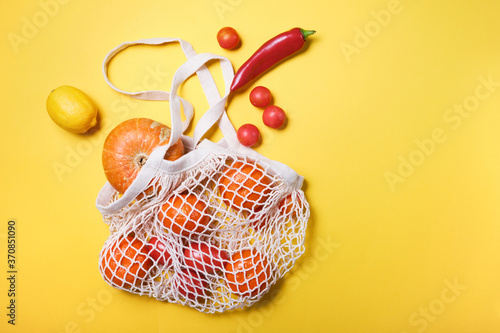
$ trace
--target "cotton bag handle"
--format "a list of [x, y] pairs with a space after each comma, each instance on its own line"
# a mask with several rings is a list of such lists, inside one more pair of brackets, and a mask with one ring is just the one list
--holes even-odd
[[[172, 127], [169, 143], [154, 150], [132, 184], [125, 192], [121, 198], [106, 206], [115, 191], [108, 181], [98, 194], [96, 205], [101, 214], [110, 214], [118, 211], [134, 200], [136, 196], [146, 188], [158, 170], [169, 147], [179, 139], [193, 118], [194, 112], [191, 104], [177, 95], [177, 90], [182, 83], [195, 73], [197, 74], [210, 106], [210, 108], [202, 117], [195, 128], [193, 138], [183, 136], [183, 141], [188, 149], [194, 149], [205, 133], [216, 123], [223, 133], [226, 141], [233, 145], [237, 145], [236, 133], [225, 111], [225, 106], [230, 90], [230, 86], [234, 73], [230, 61], [224, 57], [209, 53], [197, 54], [190, 44], [180, 39], [166, 38], [155, 38], [123, 43], [108, 53], [103, 63], [103, 71], [106, 82], [116, 91], [137, 99], [148, 100], [170, 100], [171, 123]], [[112, 84], [108, 77], [107, 70], [109, 61], [118, 53], [129, 46], [138, 44], [159, 45], [170, 42], [179, 42], [183, 51], [188, 59], [185, 63], [181, 65], [174, 75], [170, 92], [156, 90], [152, 91], [132, 92], [123, 91]], [[225, 95], [221, 98], [214, 80], [205, 64], [212, 60], [219, 60], [225, 83]], [[184, 109], [186, 121], [181, 122], [181, 103]]]
[[[143, 39], [135, 41], [122, 43], [108, 53], [103, 62], [102, 68], [105, 81], [111, 88], [120, 93], [140, 100], [163, 101], [169, 101], [170, 95], [168, 91], [156, 90], [133, 92], [124, 91], [114, 85], [109, 78], [108, 73], [108, 67], [109, 63], [116, 55], [130, 46], [141, 45], [161, 45], [174, 42], [178, 42], [187, 59], [197, 54], [189, 43], [183, 40], [174, 38], [152, 38], [150, 39]], [[194, 114], [193, 107], [188, 101], [182, 100], [186, 120], [183, 124], [183, 129], [187, 128]]]
[[182, 83], [195, 73], [206, 68], [205, 64], [213, 60], [219, 60], [225, 84], [225, 95], [221, 98], [213, 79], [210, 75], [210, 81], [214, 85], [209, 85], [206, 89], [213, 89], [206, 95], [210, 105], [210, 109], [203, 114], [195, 128], [190, 148], [195, 148], [201, 139], [216, 122], [227, 140], [236, 140], [236, 133], [225, 111], [225, 105], [230, 92], [230, 86], [234, 74], [232, 66], [230, 62], [227, 58], [214, 54], [208, 53], [202, 53], [191, 58], [179, 67], [173, 77], [170, 95], [170, 106], [172, 129], [169, 145], [173, 144], [180, 138], [181, 132], [180, 104], [182, 103], [182, 99], [177, 93], [178, 89]]

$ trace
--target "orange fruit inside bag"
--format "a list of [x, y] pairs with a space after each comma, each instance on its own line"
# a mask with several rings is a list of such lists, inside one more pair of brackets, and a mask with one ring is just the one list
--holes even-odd
[[265, 171], [258, 165], [246, 162], [236, 161], [225, 168], [219, 180], [218, 188], [224, 202], [228, 207], [240, 210], [245, 210], [251, 213], [259, 212], [263, 207], [270, 194], [270, 190], [269, 186], [271, 182], [270, 178], [265, 175]]
[[141, 240], [131, 235], [120, 238], [114, 242], [106, 250], [101, 260], [101, 269], [107, 281], [120, 287], [129, 289], [134, 285], [139, 285], [145, 279], [152, 264], [152, 262], [147, 253], [147, 247]]

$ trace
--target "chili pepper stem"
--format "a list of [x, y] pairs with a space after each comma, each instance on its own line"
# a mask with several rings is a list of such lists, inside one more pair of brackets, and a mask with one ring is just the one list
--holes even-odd
[[308, 37], [316, 32], [315, 30], [305, 30], [300, 28], [300, 31], [305, 41], [307, 37]]

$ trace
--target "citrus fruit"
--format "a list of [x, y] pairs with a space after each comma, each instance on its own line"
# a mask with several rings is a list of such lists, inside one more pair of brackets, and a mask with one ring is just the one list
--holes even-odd
[[65, 85], [54, 89], [49, 95], [46, 102], [46, 107], [49, 115], [54, 122], [62, 128], [73, 133], [84, 133], [97, 124], [97, 108], [94, 102], [82, 91], [74, 87]]
[[207, 205], [194, 194], [175, 194], [168, 199], [162, 206], [158, 213], [158, 218], [163, 224], [166, 229], [170, 230], [176, 234], [188, 237], [193, 233], [202, 233], [206, 228], [210, 222], [210, 218], [207, 214]]
[[241, 296], [256, 296], [267, 288], [271, 272], [267, 260], [263, 257], [255, 250], [243, 249], [233, 255], [226, 265], [225, 277], [228, 286], [232, 292]]
[[[296, 218], [296, 212], [292, 211], [294, 207], [292, 195], [288, 194], [279, 204], [279, 209], [281, 214], [285, 216], [291, 215], [292, 218]], [[297, 202], [300, 203], [299, 198], [296, 198]]]
[[223, 201], [227, 206], [241, 210], [244, 209], [253, 212], [257, 212], [261, 210], [270, 193], [269, 185], [271, 181], [265, 174], [263, 169], [259, 165], [246, 162], [236, 161], [225, 168], [219, 180], [219, 190]]
[[101, 269], [107, 281], [119, 287], [130, 289], [129, 288], [134, 285], [139, 285], [146, 276], [153, 263], [148, 255], [148, 250], [146, 244], [139, 239], [132, 236], [126, 237], [122, 237], [114, 241], [111, 246], [106, 249], [101, 261]]
[[[125, 121], [116, 126], [108, 135], [105, 139], [102, 156], [102, 161], [105, 174], [108, 181], [118, 192], [124, 193], [134, 180], [154, 149], [169, 142], [171, 131], [169, 127], [153, 120], [145, 118], [133, 118]], [[180, 138], [176, 143], [169, 148], [164, 158], [172, 161], [177, 159], [183, 155], [184, 151], [184, 147]], [[153, 189], [153, 185], [145, 191], [150, 193]]]

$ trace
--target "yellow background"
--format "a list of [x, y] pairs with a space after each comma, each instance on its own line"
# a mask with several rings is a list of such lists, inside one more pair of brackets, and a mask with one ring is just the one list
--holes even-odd
[[[21, 0], [3, 7], [0, 21], [2, 128], [0, 231], [0, 332], [285, 332], [410, 333], [487, 333], [500, 331], [500, 38], [500, 1], [365, 0], [361, 1], [229, 0], [141, 1]], [[113, 126], [131, 117], [148, 117], [170, 124], [167, 102], [139, 102], [120, 95], [105, 84], [100, 67], [106, 53], [122, 42], [151, 37], [177, 37], [192, 42], [197, 52], [211, 52], [227, 56], [237, 69], [266, 39], [295, 26], [316, 30], [306, 51], [274, 68], [255, 83], [269, 87], [275, 100], [289, 115], [287, 128], [273, 131], [262, 124], [260, 111], [249, 104], [247, 88], [231, 99], [227, 112], [236, 127], [251, 121], [259, 127], [264, 140], [256, 151], [289, 165], [306, 178], [305, 190], [312, 212], [307, 237], [307, 251], [292, 274], [264, 300], [248, 310], [212, 315], [116, 290], [107, 285], [98, 272], [98, 254], [109, 232], [94, 204], [98, 192], [105, 181], [100, 159], [103, 140]], [[130, 48], [111, 63], [110, 76], [120, 88], [131, 90], [147, 87], [169, 90], [171, 76], [184, 59], [178, 46]], [[47, 115], [44, 102], [52, 89], [65, 84], [80, 88], [98, 103], [100, 128], [87, 135], [73, 135], [57, 127]], [[11, 218], [17, 222], [17, 245], [16, 326], [7, 325], [7, 223]], [[215, 34], [223, 26], [233, 26], [241, 34], [242, 46], [229, 52], [218, 47]], [[180, 93], [195, 104], [197, 120], [207, 106], [196, 78], [189, 80]], [[212, 68], [220, 85], [222, 81], [215, 64]]]

